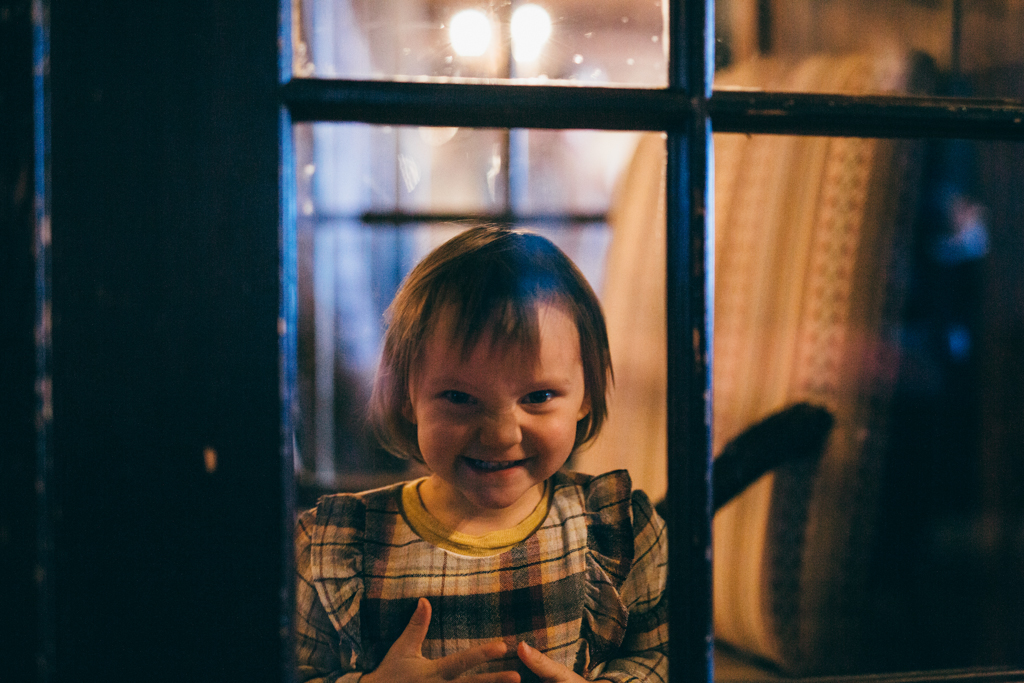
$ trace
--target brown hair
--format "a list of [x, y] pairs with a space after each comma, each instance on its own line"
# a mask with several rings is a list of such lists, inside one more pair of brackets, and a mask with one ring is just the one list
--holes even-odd
[[538, 336], [537, 308], [542, 303], [558, 304], [573, 320], [578, 331], [586, 394], [591, 412], [577, 423], [574, 451], [596, 437], [607, 415], [606, 395], [613, 375], [605, 323], [598, 299], [582, 273], [558, 247], [540, 235], [484, 225], [464, 231], [433, 251], [413, 269], [401, 286], [386, 314], [387, 328], [370, 404], [370, 425], [381, 446], [397, 456], [421, 460], [415, 426], [402, 414], [409, 401], [409, 381], [428, 337], [435, 328], [441, 311], [451, 306], [455, 314], [454, 338], [461, 340], [462, 352], [468, 354], [487, 331], [493, 331], [496, 340], [536, 347]]

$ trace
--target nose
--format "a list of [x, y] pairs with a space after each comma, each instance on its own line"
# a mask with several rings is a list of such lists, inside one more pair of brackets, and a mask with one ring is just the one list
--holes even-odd
[[489, 412], [484, 416], [480, 430], [480, 441], [483, 446], [494, 449], [506, 449], [519, 444], [522, 440], [522, 432], [518, 417], [514, 409], [497, 412]]

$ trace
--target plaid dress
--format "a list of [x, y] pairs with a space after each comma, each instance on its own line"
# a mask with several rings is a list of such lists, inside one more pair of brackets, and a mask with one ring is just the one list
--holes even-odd
[[507, 658], [482, 665], [473, 671], [519, 670], [524, 682], [537, 679], [515, 656], [514, 647], [521, 639], [586, 678], [616, 681], [667, 681], [666, 542], [665, 526], [642, 491], [632, 491], [628, 473], [618, 471], [595, 477], [565, 471], [554, 474], [551, 507], [543, 524], [526, 540], [499, 554], [486, 557], [465, 557], [441, 549], [419, 538], [402, 515], [401, 484], [358, 494], [339, 494], [323, 497], [316, 508], [301, 515], [296, 530], [297, 583], [295, 627], [299, 680], [351, 683], [377, 666], [408, 623], [420, 596], [430, 599], [433, 613], [423, 648], [424, 656], [432, 660], [496, 639], [511, 646]]

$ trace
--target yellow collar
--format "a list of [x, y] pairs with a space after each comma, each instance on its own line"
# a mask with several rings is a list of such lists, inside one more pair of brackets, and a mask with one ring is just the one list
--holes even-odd
[[473, 557], [484, 557], [500, 554], [526, 539], [537, 530], [547, 517], [550, 508], [552, 487], [549, 481], [545, 481], [545, 488], [540, 501], [529, 516], [512, 528], [490, 532], [478, 536], [474, 536], [450, 529], [443, 524], [426, 509], [419, 492], [419, 487], [426, 477], [405, 483], [402, 492], [402, 505], [406, 520], [417, 534], [426, 541], [440, 548], [461, 555]]

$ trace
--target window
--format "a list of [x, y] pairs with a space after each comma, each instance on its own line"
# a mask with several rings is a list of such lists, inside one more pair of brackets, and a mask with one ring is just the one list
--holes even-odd
[[[693, 327], [706, 332], [708, 323], [703, 305], [705, 285], [703, 221], [697, 219], [690, 234], [691, 216], [702, 217], [704, 190], [691, 194], [688, 179], [692, 174], [694, 188], [704, 187], [704, 168], [708, 129], [701, 104], [694, 111], [683, 83], [689, 81], [700, 103], [707, 87], [703, 39], [689, 43], [693, 56], [687, 73], [680, 42], [673, 43], [678, 53], [670, 56], [667, 80], [673, 90], [663, 91], [644, 88], [615, 88], [565, 84], [529, 86], [475, 82], [449, 83], [422, 79], [367, 81], [292, 78], [284, 87], [284, 97], [294, 121], [337, 120], [389, 125], [446, 126], [493, 128], [633, 130], [672, 130], [668, 137], [671, 239], [673, 295], [669, 305], [687, 313], [674, 321], [679, 324], [670, 338], [672, 346], [680, 346], [679, 359], [695, 353], [696, 363], [682, 361], [670, 369], [674, 383], [688, 388], [672, 394], [687, 407], [674, 413], [685, 416], [670, 438], [675, 443], [684, 442], [683, 451], [708, 453], [708, 434], [703, 403], [707, 378], [703, 363], [707, 335], [700, 334], [698, 347], [693, 349]], [[703, 551], [690, 552], [676, 544], [671, 561], [678, 583], [673, 599], [677, 605], [693, 603], [692, 607], [678, 610], [677, 614], [691, 614], [692, 626], [683, 622], [673, 625], [673, 632], [699, 634], [676, 641], [692, 654], [677, 659], [692, 662], [691, 674], [684, 674], [685, 666], [676, 666], [673, 673], [689, 679], [706, 678], [709, 664], [703, 654], [706, 634], [710, 633], [710, 567]], [[705, 463], [701, 460], [676, 460], [679, 467], [695, 468], [690, 480], [698, 495], [688, 497], [698, 520], [707, 516], [700, 501], [707, 498], [703, 488]], [[688, 25], [704, 26], [704, 7], [691, 6]], [[710, 528], [695, 537], [695, 548], [705, 548]], [[650, 33], [646, 40], [652, 45], [664, 40], [659, 33]], [[682, 26], [682, 15], [669, 17], [669, 25]], [[584, 64], [591, 54], [581, 50]], [[628, 24], [629, 15], [616, 19]]]
[[[673, 680], [707, 680], [711, 670], [712, 597], [710, 471], [713, 449], [736, 433], [716, 434], [711, 423], [711, 389], [723, 392], [711, 363], [716, 258], [726, 262], [740, 251], [716, 252], [714, 213], [726, 210], [712, 193], [714, 165], [727, 163], [733, 140], [748, 140], [738, 159], [777, 168], [812, 144], [825, 171], [830, 159], [890, 155], [896, 177], [914, 167], [916, 188], [929, 187], [937, 194], [915, 199], [879, 194], [896, 216], [913, 204], [915, 215], [876, 223], [908, 237], [920, 216], [932, 212], [932, 232], [895, 267], [914, 267], [908, 306], [952, 307], [936, 284], [961, 276], [959, 292], [977, 285], [969, 271], [994, 245], [982, 215], [1008, 194], [966, 178], [962, 160], [983, 166], [1017, 149], [1010, 143], [982, 142], [970, 149], [946, 139], [1022, 139], [1022, 90], [1009, 90], [1012, 101], [967, 100], [957, 73], [1006, 65], [993, 57], [992, 44], [1012, 44], [1023, 15], [1011, 2], [964, 9], [960, 2], [840, 3], [821, 0], [795, 2], [635, 3], [643, 11], [582, 11], [577, 3], [565, 3], [557, 20], [574, 29], [545, 63], [516, 56], [515, 14], [518, 3], [488, 8], [464, 20], [480, 22], [470, 36], [490, 35], [494, 41], [460, 47], [454, 31], [460, 3], [304, 3], [292, 28], [294, 62], [281, 92], [292, 119], [297, 164], [299, 252], [308, 239], [310, 287], [325, 287], [323, 298], [309, 291], [311, 317], [322, 330], [311, 335], [312, 375], [334, 365], [338, 344], [325, 302], [340, 286], [318, 276], [330, 272], [373, 294], [357, 297], [375, 317], [410, 260], [441, 222], [486, 217], [526, 225], [542, 218], [519, 183], [538, 168], [516, 177], [515, 159], [537, 139], [555, 140], [573, 130], [665, 132], [665, 211], [668, 515], [672, 525]], [[985, 333], [972, 318], [935, 319], [912, 309], [898, 341], [904, 353], [939, 341], [943, 380], [959, 381], [957, 359], [974, 358], [972, 348]], [[304, 415], [300, 471], [329, 479], [339, 468], [336, 422], [330, 417], [337, 402], [312, 390]], [[945, 498], [945, 524], [932, 528], [931, 542], [941, 544], [982, 537], [970, 524], [983, 524], [986, 510], [1007, 521], [1020, 511], [998, 489], [992, 498]], [[916, 27], [900, 46], [918, 49], [922, 59], [846, 66], [813, 61], [822, 52], [874, 49], [897, 36], [903, 25]], [[391, 186], [383, 189], [353, 174], [334, 195], [317, 195], [315, 184], [332, 173], [347, 178], [334, 148], [365, 155]], [[317, 259], [353, 255], [355, 243], [387, 273], [374, 290], [356, 266], [318, 270]], [[422, 184], [429, 173], [443, 182], [474, 166], [477, 196], [432, 195]], [[555, 207], [562, 220], [603, 235], [603, 204]], [[730, 67], [743, 68], [760, 52], [786, 64], [783, 72], [759, 67], [733, 88], [724, 81]], [[1010, 570], [1019, 559], [1004, 559], [992, 567], [1008, 600], [1021, 598]], [[903, 417], [920, 409], [913, 382], [893, 387]], [[940, 497], [966, 478], [958, 464], [937, 476], [932, 493]], [[938, 559], [927, 571], [971, 576], [952, 567], [958, 556], [932, 548]], [[973, 94], [996, 95], [1007, 76], [994, 67]], [[792, 236], [782, 221], [760, 248], [769, 252]], [[1010, 456], [1002, 450], [975, 481], [996, 478]], [[862, 274], [850, 306], [862, 305], [876, 281]], [[1006, 527], [999, 526], [1000, 554], [1019, 553]], [[749, 358], [749, 372], [771, 374], [771, 357]], [[958, 627], [952, 617], [927, 635], [939, 642]], [[629, 28], [621, 46], [610, 38], [615, 21]], [[726, 666], [718, 670], [721, 676], [768, 676]], [[956, 415], [956, 405], [930, 406], [928, 426], [944, 410]], [[454, 149], [460, 152], [460, 168], [446, 168], [443, 156]], [[883, 238], [874, 233], [863, 244], [866, 259]], [[714, 66], [724, 69], [722, 87], [711, 92]], [[1012, 263], [1013, 247], [1001, 247], [996, 263]], [[873, 348], [864, 356], [885, 365], [885, 349]], [[373, 357], [349, 338], [352, 358]], [[616, 66], [588, 67], [608, 53]], [[920, 475], [896, 467], [895, 482]], [[956, 581], [938, 581], [938, 591], [956, 591]], [[781, 206], [797, 206], [797, 197], [780, 195]], [[1001, 234], [1012, 235], [1018, 226], [1009, 218]], [[998, 374], [1010, 366], [996, 362], [987, 372]], [[870, 345], [887, 339], [879, 334], [862, 340]], [[1001, 652], [1014, 652], [1010, 633]], [[881, 539], [893, 549], [902, 536]], [[915, 666], [894, 657], [893, 668]], [[587, 47], [604, 39], [604, 50]]]

